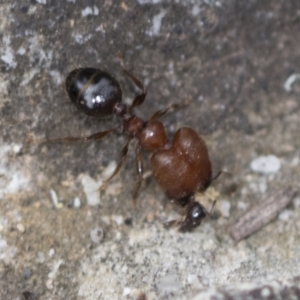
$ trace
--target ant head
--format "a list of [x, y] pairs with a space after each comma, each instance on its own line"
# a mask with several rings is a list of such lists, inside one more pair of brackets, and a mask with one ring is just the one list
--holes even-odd
[[195, 201], [194, 201], [190, 203], [189, 203], [186, 208], [186, 216], [184, 220], [183, 219], [180, 225], [179, 230], [179, 231], [184, 232], [189, 231], [199, 226], [204, 218], [206, 217], [208, 213], [203, 205]]
[[164, 223], [164, 227], [169, 228], [174, 226], [178, 226], [178, 230], [182, 232], [185, 232], [190, 231], [199, 226], [204, 218], [208, 215], [211, 216], [214, 207], [216, 203], [216, 200], [214, 200], [211, 210], [208, 212], [203, 205], [195, 201], [191, 201], [185, 208], [186, 215], [183, 219], [172, 220]]

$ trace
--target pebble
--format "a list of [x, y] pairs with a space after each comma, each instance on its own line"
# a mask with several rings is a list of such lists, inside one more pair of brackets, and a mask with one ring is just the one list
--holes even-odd
[[63, 207], [63, 205], [58, 199], [56, 192], [52, 189], [50, 189], [50, 193], [51, 199], [53, 203], [54, 207], [58, 209]]
[[102, 228], [100, 227], [99, 227], [92, 229], [90, 232], [90, 237], [93, 243], [98, 244], [103, 241], [104, 237], [104, 232]]
[[182, 287], [182, 283], [181, 283], [177, 274], [169, 274], [167, 275], [159, 278], [156, 285], [159, 290], [163, 292], [177, 291], [178, 290]]
[[79, 197], [75, 197], [73, 200], [73, 207], [76, 208], [80, 208], [81, 204], [80, 198]]
[[53, 263], [52, 267], [50, 267], [51, 271], [51, 272], [48, 273], [48, 278], [50, 279], [54, 279], [58, 273], [60, 266], [65, 262], [61, 259]]
[[271, 155], [267, 155], [269, 156], [260, 156], [251, 161], [250, 166], [250, 167], [253, 172], [262, 174], [267, 175], [276, 173], [280, 170], [281, 166], [281, 163], [277, 156]]
[[130, 295], [132, 291], [132, 289], [128, 287], [124, 287], [123, 292], [123, 296], [125, 297]]
[[112, 217], [111, 217], [114, 222], [119, 226], [123, 225], [124, 223], [124, 219], [122, 215], [112, 215]]
[[199, 282], [198, 276], [195, 274], [188, 274], [187, 278], [187, 282], [191, 285], [193, 285]]
[[292, 87], [294, 83], [298, 80], [300, 80], [300, 74], [295, 73], [293, 74], [292, 74], [288, 77], [284, 83], [283, 87], [286, 92], [291, 92], [293, 91]]
[[230, 212], [231, 206], [230, 202], [225, 200], [222, 200], [218, 201], [218, 207], [220, 211], [222, 216], [226, 218], [228, 218], [230, 216]]
[[55, 253], [55, 252], [54, 248], [50, 248], [49, 252], [48, 253], [49, 257], [53, 257]]
[[101, 203], [100, 197], [99, 186], [101, 186], [101, 183], [98, 182], [93, 179], [88, 175], [84, 174], [81, 178], [81, 182], [83, 186], [84, 192], [85, 193], [88, 205], [93, 206], [100, 205]]
[[13, 151], [15, 154], [19, 154], [20, 153], [22, 149], [22, 145], [18, 144], [14, 144], [13, 147]]
[[23, 224], [19, 223], [20, 224], [16, 224], [18, 225], [16, 226], [18, 231], [22, 233], [26, 232], [25, 231], [25, 228]]

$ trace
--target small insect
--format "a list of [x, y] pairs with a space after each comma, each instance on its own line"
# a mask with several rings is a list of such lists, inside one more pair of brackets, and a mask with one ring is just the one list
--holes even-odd
[[87, 137], [69, 137], [50, 140], [65, 142], [98, 140], [114, 132], [120, 132], [127, 135], [128, 139], [121, 152], [121, 158], [114, 172], [99, 189], [103, 189], [112, 178], [119, 172], [128, 152], [128, 146], [133, 139], [137, 139], [136, 154], [136, 163], [138, 178], [133, 195], [134, 206], [143, 178], [143, 164], [141, 156], [141, 149], [151, 153], [150, 162], [153, 176], [156, 181], [167, 197], [183, 208], [185, 216], [179, 220], [175, 220], [165, 223], [166, 226], [178, 226], [180, 231], [184, 232], [196, 228], [209, 213], [204, 206], [194, 200], [194, 196], [197, 191], [205, 191], [213, 179], [211, 163], [205, 142], [193, 129], [186, 127], [180, 128], [175, 134], [171, 142], [167, 137], [164, 126], [158, 119], [169, 111], [183, 107], [177, 104], [169, 105], [166, 109], [155, 112], [149, 120], [145, 121], [139, 118], [134, 114], [133, 110], [144, 102], [147, 92], [141, 81], [125, 69], [123, 71], [142, 92], [134, 98], [130, 107], [122, 102], [122, 90], [117, 80], [107, 72], [93, 68], [79, 68], [70, 72], [66, 79], [66, 91], [72, 103], [81, 111], [87, 115], [98, 118], [115, 115], [122, 120], [121, 124], [114, 128], [96, 133]]

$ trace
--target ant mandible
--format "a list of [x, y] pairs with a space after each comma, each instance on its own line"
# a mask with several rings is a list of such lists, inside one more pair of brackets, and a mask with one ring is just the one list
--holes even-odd
[[195, 201], [194, 196], [197, 191], [201, 192], [207, 189], [213, 179], [211, 164], [205, 142], [192, 128], [184, 127], [177, 130], [172, 141], [168, 140], [163, 123], [157, 120], [169, 111], [182, 107], [177, 104], [169, 105], [166, 109], [155, 112], [148, 121], [144, 121], [133, 114], [133, 109], [143, 103], [147, 95], [147, 91], [139, 79], [125, 69], [122, 70], [142, 92], [135, 98], [130, 106], [122, 103], [122, 90], [117, 80], [107, 72], [93, 68], [79, 68], [70, 72], [66, 79], [66, 91], [72, 103], [81, 111], [87, 115], [98, 118], [115, 115], [122, 120], [122, 124], [114, 128], [96, 133], [87, 137], [70, 137], [55, 139], [53, 141], [64, 141], [69, 142], [98, 140], [113, 132], [120, 132], [128, 135], [128, 139], [121, 152], [121, 158], [114, 172], [103, 184], [99, 189], [103, 189], [107, 184], [120, 170], [128, 151], [129, 144], [135, 137], [137, 141], [136, 152], [136, 160], [138, 179], [133, 195], [134, 206], [143, 178], [143, 164], [141, 156], [141, 149], [152, 153], [150, 158], [152, 173], [156, 181], [168, 198], [183, 207], [185, 215], [182, 219], [170, 221], [164, 224], [168, 226], [179, 226], [179, 230], [183, 232], [196, 228], [209, 213], [202, 204]]

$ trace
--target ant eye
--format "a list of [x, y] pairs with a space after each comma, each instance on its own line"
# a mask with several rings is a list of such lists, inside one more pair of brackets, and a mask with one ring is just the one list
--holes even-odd
[[191, 213], [192, 217], [194, 218], [198, 218], [198, 217], [200, 214], [199, 210], [196, 206]]

